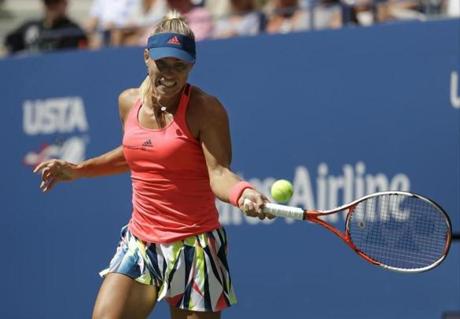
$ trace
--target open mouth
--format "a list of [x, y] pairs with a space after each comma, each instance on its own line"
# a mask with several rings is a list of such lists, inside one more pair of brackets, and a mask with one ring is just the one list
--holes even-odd
[[167, 88], [171, 88], [175, 86], [176, 85], [176, 81], [172, 80], [162, 79], [160, 79], [159, 84]]

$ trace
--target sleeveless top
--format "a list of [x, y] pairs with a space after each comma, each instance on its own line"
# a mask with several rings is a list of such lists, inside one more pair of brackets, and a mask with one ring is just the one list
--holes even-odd
[[140, 98], [131, 109], [124, 125], [123, 148], [124, 156], [131, 170], [133, 211], [128, 227], [132, 234], [145, 242], [156, 243], [167, 243], [219, 228], [218, 213], [215, 204], [215, 196], [211, 190], [208, 172], [203, 152], [200, 143], [193, 137], [186, 123], [186, 113], [191, 92], [191, 87], [188, 83], [182, 93], [177, 110], [171, 123], [161, 129], [151, 129], [142, 127], [138, 118], [142, 102]]

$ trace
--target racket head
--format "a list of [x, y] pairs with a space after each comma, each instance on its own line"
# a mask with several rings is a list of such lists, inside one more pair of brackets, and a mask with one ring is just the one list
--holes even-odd
[[392, 271], [412, 273], [427, 271], [439, 265], [447, 256], [451, 242], [451, 222], [443, 208], [432, 200], [418, 194], [406, 192], [392, 191], [371, 194], [351, 204], [346, 220], [345, 231], [351, 247], [362, 257], [372, 263]]

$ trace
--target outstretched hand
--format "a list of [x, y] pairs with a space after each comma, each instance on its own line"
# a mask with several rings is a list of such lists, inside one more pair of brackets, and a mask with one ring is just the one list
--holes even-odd
[[76, 165], [72, 163], [63, 160], [54, 159], [43, 162], [36, 166], [33, 172], [36, 173], [41, 172], [41, 180], [40, 189], [44, 192], [49, 190], [57, 183], [61, 181], [68, 181], [73, 180], [77, 178], [76, 171]]
[[257, 217], [262, 220], [266, 218], [273, 219], [275, 216], [263, 212], [263, 208], [264, 204], [268, 201], [267, 197], [255, 190], [250, 188], [246, 188], [243, 192], [238, 201], [238, 205], [241, 210], [247, 215], [253, 217]]

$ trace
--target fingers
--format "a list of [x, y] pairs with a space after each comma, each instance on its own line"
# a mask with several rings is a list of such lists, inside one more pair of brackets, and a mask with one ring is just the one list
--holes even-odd
[[61, 166], [63, 161], [62, 161], [54, 159], [46, 161], [45, 161], [41, 163], [34, 168], [33, 172], [36, 173], [45, 169], [55, 169]]
[[246, 215], [253, 217], [257, 217], [261, 220], [266, 218], [273, 219], [275, 216], [263, 212], [263, 208], [264, 204], [268, 201], [266, 197], [259, 193], [255, 192], [255, 194], [249, 194], [256, 196], [246, 197], [242, 196], [240, 208]]
[[44, 192], [45, 192], [51, 189], [58, 180], [54, 174], [49, 168], [46, 168], [42, 170], [42, 180], [40, 185], [40, 189]]
[[40, 185], [40, 189], [44, 192], [46, 192], [52, 188], [57, 181], [55, 178], [48, 178], [50, 179], [42, 180], [42, 181]]
[[49, 180], [50, 181], [46, 183], [42, 189], [43, 192], [46, 192], [50, 190], [58, 181], [57, 179], [53, 178]]
[[58, 176], [62, 166], [62, 161], [56, 160], [49, 160], [41, 163], [34, 168], [33, 173], [41, 172], [41, 178], [40, 189], [45, 192], [51, 189], [59, 180]]
[[256, 206], [255, 202], [252, 201], [247, 198], [246, 197], [243, 201], [243, 205], [242, 210], [246, 215], [253, 217], [257, 217], [258, 215], [256, 211]]
[[44, 162], [43, 162], [39, 164], [34, 168], [33, 173], [36, 173], [41, 170], [48, 166], [48, 165], [54, 161], [55, 160], [49, 160]]
[[46, 168], [42, 170], [42, 179], [48, 179], [52, 177], [52, 172], [50, 168]]
[[270, 220], [275, 218], [277, 216], [267, 213], [265, 213], [265, 215], [269, 220], [270, 218]]

